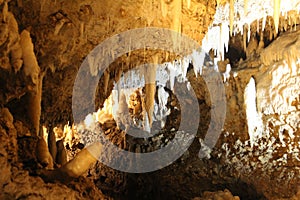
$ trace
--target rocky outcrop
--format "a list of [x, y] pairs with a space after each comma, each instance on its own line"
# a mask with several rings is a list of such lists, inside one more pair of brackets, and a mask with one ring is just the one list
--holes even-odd
[[[28, 128], [22, 125], [22, 123], [13, 118], [13, 117], [7, 108], [2, 108], [0, 111], [0, 137], [1, 145], [0, 150], [1, 154], [0, 159], [1, 166], [0, 171], [2, 174], [0, 180], [0, 198], [3, 199], [74, 199], [105, 199], [105, 196], [97, 189], [93, 183], [88, 180], [82, 178], [67, 185], [59, 183], [46, 183], [39, 177], [30, 175], [28, 171], [23, 169], [24, 167], [23, 163], [25, 162], [25, 167], [29, 165], [32, 167], [37, 160], [31, 148], [24, 148], [23, 145], [28, 144], [33, 145], [37, 143], [29, 142], [34, 140], [34, 137], [30, 136], [32, 134], [25, 136], [21, 133], [28, 132]], [[23, 150], [18, 151], [19, 147]]]

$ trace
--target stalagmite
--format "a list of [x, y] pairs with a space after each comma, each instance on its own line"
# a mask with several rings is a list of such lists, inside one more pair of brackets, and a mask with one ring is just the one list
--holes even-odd
[[36, 155], [38, 160], [41, 165], [47, 169], [53, 169], [53, 160], [51, 155], [48, 149], [47, 143], [46, 142], [43, 136], [41, 136], [38, 140], [36, 148]]
[[77, 154], [74, 159], [73, 159], [67, 163], [61, 168], [59, 170], [67, 173], [69, 176], [74, 177], [78, 177], [88, 170], [89, 167], [94, 163], [95, 163], [101, 154], [102, 152], [102, 144], [98, 142], [95, 143], [84, 149]]
[[48, 148], [53, 160], [55, 161], [57, 153], [56, 141], [56, 137], [54, 131], [52, 130], [51, 129], [48, 135]]
[[63, 139], [58, 141], [57, 140], [56, 145], [57, 151], [56, 160], [55, 160], [57, 164], [63, 165], [67, 163], [67, 155], [64, 145], [64, 141]]
[[72, 178], [77, 178], [83, 174], [89, 169], [91, 165], [95, 163], [101, 154], [102, 152], [102, 145], [100, 142], [96, 142], [81, 151], [72, 159], [72, 160], [68, 162], [60, 168], [58, 168], [54, 170], [47, 171], [43, 171], [41, 172], [41, 176], [47, 181], [53, 181], [58, 180], [66, 182], [70, 180]]
[[24, 62], [23, 71], [25, 76], [29, 77], [33, 84], [33, 86], [32, 90], [28, 93], [27, 97], [28, 111], [28, 116], [31, 123], [35, 131], [36, 135], [38, 135], [39, 131], [40, 124], [41, 106], [42, 89], [43, 75], [40, 74], [40, 69], [35, 55], [34, 52], [33, 44], [31, 40], [30, 33], [26, 30], [24, 30], [21, 34], [20, 44], [21, 44], [23, 55], [22, 57]]
[[275, 31], [276, 35], [277, 35], [279, 27], [278, 28], [279, 24], [280, 12], [280, 8], [281, 0], [274, 0], [274, 11], [273, 16], [275, 28]]
[[248, 129], [248, 133], [250, 138], [250, 144], [252, 148], [257, 138], [259, 138], [262, 136], [263, 124], [261, 118], [258, 113], [257, 111], [256, 94], [256, 85], [255, 81], [253, 77], [251, 77], [248, 84], [247, 85], [244, 92], [244, 102], [246, 113]]

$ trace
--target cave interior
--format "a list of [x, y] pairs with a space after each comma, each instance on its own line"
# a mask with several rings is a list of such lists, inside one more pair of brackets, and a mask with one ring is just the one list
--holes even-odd
[[300, 40], [300, 1], [260, 0], [120, 0], [111, 1], [69, 0], [0, 0], [0, 195], [0, 199], [121, 199], [160, 199], [227, 200], [248, 199], [295, 200], [300, 199]]

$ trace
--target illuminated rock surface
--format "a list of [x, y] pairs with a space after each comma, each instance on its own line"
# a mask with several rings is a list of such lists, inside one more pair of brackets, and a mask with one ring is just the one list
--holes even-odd
[[[300, 3], [296, 1], [267, 1], [261, 6], [262, 1], [225, 1], [165, 0], [157, 1], [137, 0], [120, 1], [14, 0], [1, 0], [0, 15], [2, 22], [0, 26], [0, 173], [0, 199], [240, 199], [299, 199], [300, 131], [300, 116], [299, 17], [298, 12]], [[145, 50], [136, 50], [115, 59], [99, 82], [96, 94], [96, 107], [101, 109], [84, 117], [80, 124], [72, 125], [72, 99], [73, 85], [80, 65], [93, 48], [106, 39], [123, 31], [151, 26], [165, 28], [181, 32], [201, 44], [203, 50], [215, 49], [207, 54], [195, 49], [187, 57], [180, 58], [169, 52]], [[195, 103], [189, 99], [181, 99], [175, 93], [185, 98], [189, 89], [193, 89], [198, 101], [200, 120], [196, 137], [187, 151], [177, 160], [168, 166], [157, 171], [139, 174], [134, 174], [117, 171], [97, 161], [83, 147], [100, 136], [92, 131], [101, 129], [103, 136], [117, 146], [131, 152], [140, 153], [152, 152], [169, 144], [175, 137], [184, 143], [189, 141], [188, 130], [179, 130], [182, 112], [187, 107], [192, 113]], [[209, 69], [218, 73], [224, 83], [227, 112], [210, 113], [216, 105], [210, 97], [204, 75]], [[203, 142], [212, 117], [226, 115], [225, 123], [214, 149]], [[153, 70], [136, 75], [131, 68], [148, 62], [156, 64], [156, 81], [159, 86], [145, 89], [143, 75], [155, 75]], [[138, 84], [138, 89], [133, 91], [124, 89], [126, 84]], [[144, 140], [151, 128], [157, 135]], [[118, 159], [119, 154], [111, 151], [111, 160]], [[193, 113], [186, 121], [192, 124], [195, 120]], [[198, 157], [200, 148], [204, 158]], [[154, 100], [145, 100], [150, 96], [154, 96]], [[176, 37], [172, 37], [172, 42], [177, 43]], [[133, 160], [121, 164], [130, 165]], [[81, 102], [84, 110], [86, 102]], [[90, 72], [96, 73], [95, 67]]]

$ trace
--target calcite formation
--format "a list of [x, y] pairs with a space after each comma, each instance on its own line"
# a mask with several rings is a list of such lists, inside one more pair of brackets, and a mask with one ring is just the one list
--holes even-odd
[[[178, 0], [149, 1], [145, 0], [90, 1], [48, 0], [0, 0], [0, 142], [0, 199], [128, 199], [240, 199], [299, 199], [299, 168], [300, 100], [299, 41], [299, 1], [221, 0], [214, 1]], [[106, 160], [113, 161], [120, 159], [120, 152], [103, 148], [96, 130], [100, 130], [101, 136], [116, 147], [139, 155], [155, 151], [170, 144], [175, 140], [185, 144], [193, 138], [189, 131], [197, 123], [196, 137], [180, 158], [161, 169], [150, 173], [133, 174], [117, 171], [98, 161], [103, 153]], [[81, 122], [73, 125], [72, 108], [72, 96], [74, 83], [78, 71], [85, 57], [90, 67], [86, 72], [95, 78], [98, 74], [99, 62], [105, 54], [114, 59], [99, 81], [95, 97], [95, 110], [83, 116]], [[142, 33], [136, 35], [125, 47], [117, 48], [122, 38], [118, 38], [122, 32], [138, 28], [142, 31], [149, 27], [168, 28], [174, 31], [168, 42], [158, 40], [155, 46], [169, 45], [185, 49], [176, 32], [184, 34], [202, 45], [202, 49], [191, 49], [189, 54], [179, 57], [176, 53], [147, 49], [145, 44], [140, 44], [141, 49], [131, 50], [132, 44]], [[113, 36], [117, 39], [110, 44], [111, 51], [101, 55], [86, 56], [100, 43]], [[217, 128], [224, 118], [224, 123], [217, 138], [206, 137], [210, 128]], [[138, 71], [133, 68], [150, 62], [154, 66]], [[127, 50], [125, 54], [117, 58], [114, 49]], [[185, 98], [189, 91], [194, 91], [196, 100]], [[183, 110], [187, 108], [193, 111], [183, 120]], [[134, 164], [134, 160], [119, 163], [125, 166]], [[214, 99], [215, 95], [224, 93], [224, 98]], [[79, 104], [85, 110], [88, 106], [83, 101]], [[183, 121], [187, 123], [183, 130], [179, 130]], [[219, 76], [206, 76], [207, 71]], [[167, 159], [169, 155], [161, 155], [160, 159]], [[218, 86], [222, 86], [225, 90], [218, 90]], [[87, 94], [86, 88], [79, 88]]]

